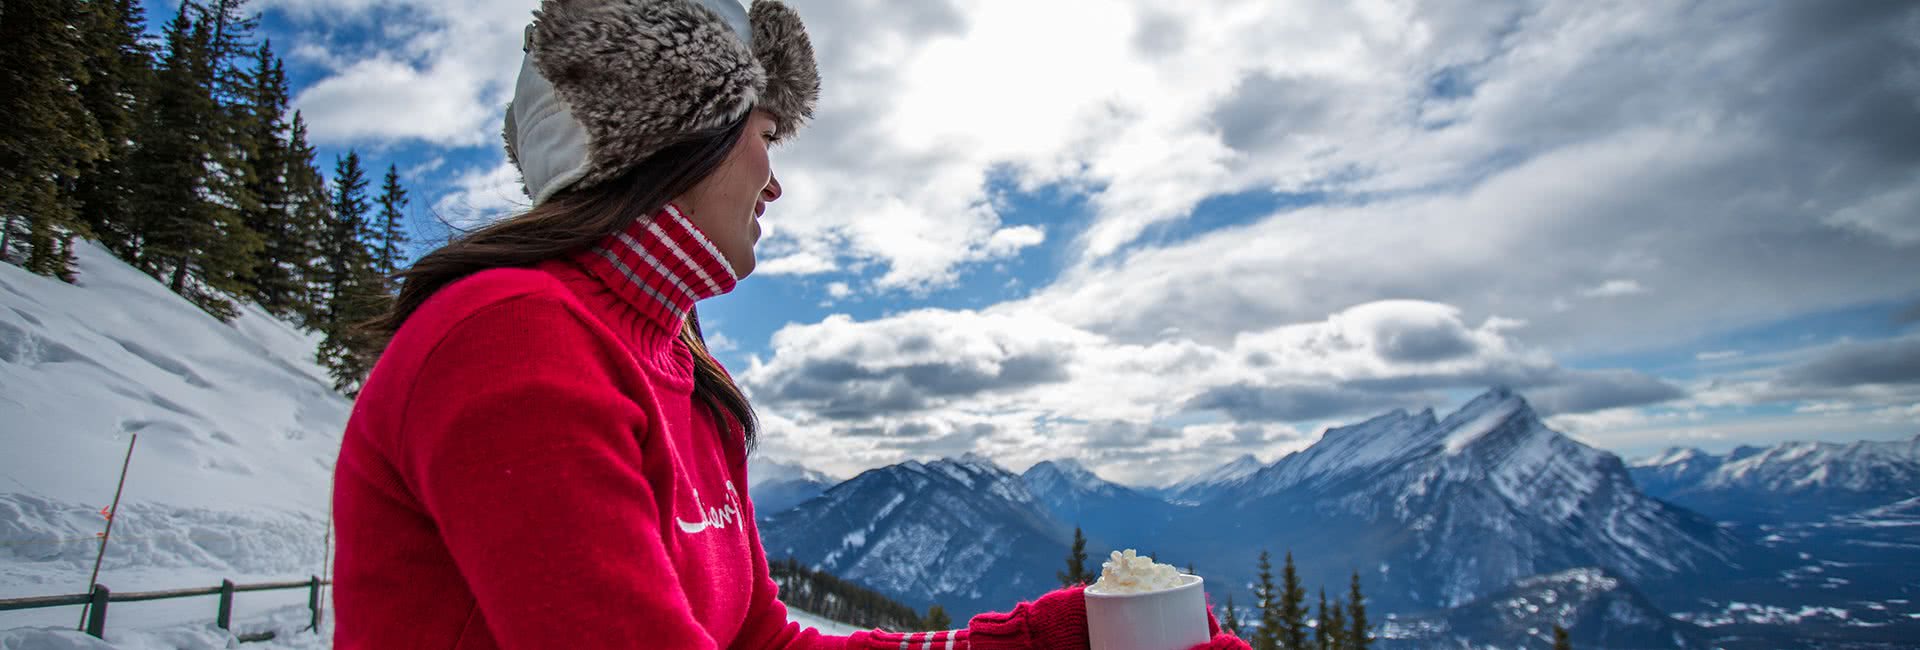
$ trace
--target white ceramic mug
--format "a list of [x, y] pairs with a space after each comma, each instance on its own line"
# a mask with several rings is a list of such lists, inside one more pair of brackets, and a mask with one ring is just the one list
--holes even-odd
[[1202, 578], [1182, 573], [1177, 586], [1161, 591], [1133, 594], [1108, 594], [1087, 590], [1084, 594], [1091, 650], [1186, 650], [1209, 640], [1205, 595]]

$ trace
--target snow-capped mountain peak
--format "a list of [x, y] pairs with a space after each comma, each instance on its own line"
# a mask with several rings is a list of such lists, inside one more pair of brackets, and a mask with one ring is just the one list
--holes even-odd
[[765, 483], [801, 480], [830, 485], [839, 482], [840, 479], [810, 468], [798, 462], [785, 462], [758, 455], [748, 457], [750, 486], [756, 486]]
[[1244, 454], [1228, 463], [1197, 473], [1171, 485], [1153, 491], [1167, 500], [1178, 503], [1199, 503], [1225, 492], [1248, 481], [1266, 466], [1251, 454]]
[[1637, 458], [1629, 462], [1629, 467], [1662, 467], [1679, 465], [1697, 461], [1703, 458], [1712, 457], [1710, 453], [1700, 449], [1691, 447], [1670, 447], [1654, 455]]
[[1129, 489], [1104, 479], [1074, 460], [1068, 459], [1057, 459], [1037, 463], [1020, 476], [1035, 495], [1050, 495], [1060, 493], [1068, 493], [1076, 495], [1099, 495], [1110, 496]]
[[[1379, 552], [1395, 565], [1421, 568], [1386, 577], [1418, 603], [1443, 606], [1459, 604], [1521, 577], [1577, 566], [1600, 565], [1634, 578], [1665, 575], [1725, 563], [1736, 542], [1703, 518], [1641, 495], [1618, 457], [1587, 446], [1547, 427], [1521, 396], [1496, 387], [1436, 422], [1431, 411], [1412, 415], [1400, 409], [1354, 425], [1328, 430], [1319, 442], [1264, 469], [1239, 490], [1211, 503], [1223, 507], [1260, 510], [1278, 509], [1318, 523], [1303, 526], [1314, 531], [1349, 526], [1351, 535], [1393, 535], [1399, 540]], [[1303, 538], [1297, 545], [1317, 543]]]

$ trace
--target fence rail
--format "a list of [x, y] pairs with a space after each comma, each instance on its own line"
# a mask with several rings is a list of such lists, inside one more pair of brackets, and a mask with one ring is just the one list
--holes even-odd
[[238, 585], [229, 580], [223, 580], [221, 586], [141, 592], [113, 593], [105, 585], [95, 584], [90, 593], [6, 599], [0, 599], [0, 611], [69, 606], [90, 606], [83, 631], [97, 638], [103, 638], [108, 603], [145, 601], [216, 595], [220, 597], [215, 623], [221, 629], [231, 629], [232, 602], [234, 593], [305, 588], [309, 589], [310, 629], [318, 630], [321, 622], [321, 588], [332, 583], [314, 576], [307, 580], [260, 583]]

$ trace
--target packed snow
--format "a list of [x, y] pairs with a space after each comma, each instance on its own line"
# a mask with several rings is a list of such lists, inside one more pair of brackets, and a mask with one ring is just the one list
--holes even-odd
[[[245, 304], [233, 323], [221, 323], [92, 243], [76, 242], [77, 286], [0, 265], [0, 448], [0, 559], [0, 598], [85, 593], [89, 573], [132, 433], [140, 435], [129, 462], [124, 494], [98, 581], [120, 592], [215, 586], [223, 578], [242, 583], [304, 579], [323, 572], [330, 476], [350, 402], [332, 390], [325, 371], [312, 360], [317, 338]], [[188, 615], [212, 619], [214, 604], [162, 601], [113, 607], [108, 627], [173, 624]], [[62, 608], [0, 612], [0, 629], [34, 625], [73, 625], [79, 613]], [[305, 603], [305, 592], [252, 593], [236, 600], [242, 608]]]

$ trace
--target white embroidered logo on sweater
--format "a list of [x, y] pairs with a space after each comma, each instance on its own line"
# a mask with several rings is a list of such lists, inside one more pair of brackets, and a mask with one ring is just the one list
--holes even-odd
[[734, 484], [729, 480], [725, 484], [727, 492], [725, 505], [714, 508], [706, 508], [702, 503], [697, 489], [692, 490], [695, 503], [702, 515], [702, 520], [692, 522], [676, 517], [676, 521], [683, 532], [690, 534], [699, 533], [711, 528], [724, 529], [738, 520], [741, 515], [740, 501]]

